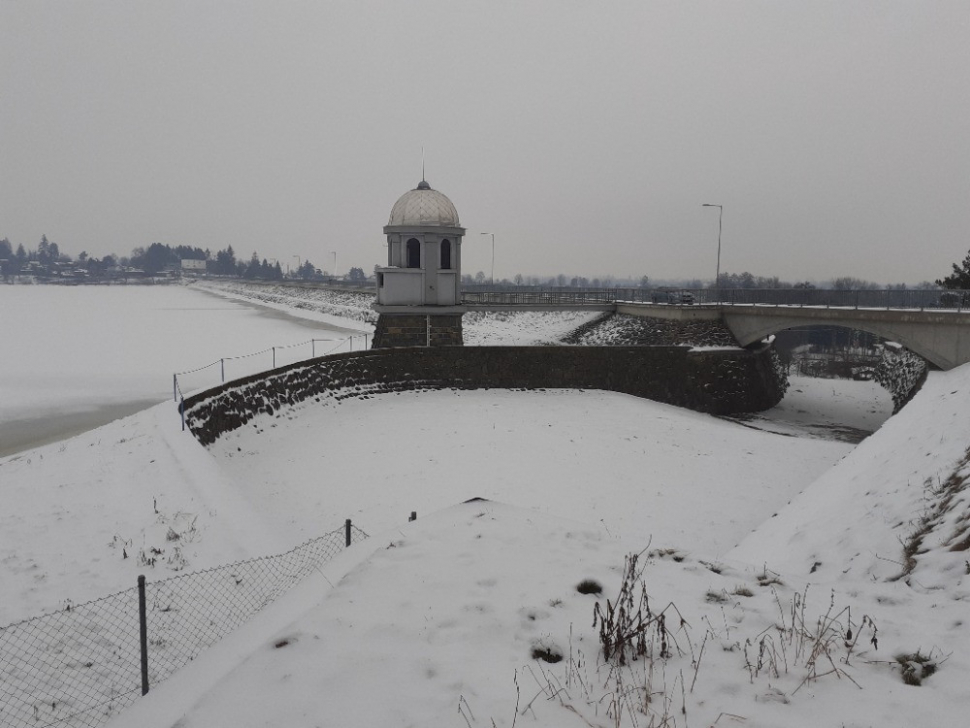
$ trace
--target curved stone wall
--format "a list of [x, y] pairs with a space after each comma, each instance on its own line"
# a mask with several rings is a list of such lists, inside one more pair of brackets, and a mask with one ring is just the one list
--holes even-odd
[[277, 416], [288, 407], [309, 399], [357, 397], [377, 393], [422, 389], [483, 389], [492, 388], [525, 389], [563, 388], [600, 389], [624, 393], [712, 414], [759, 411], [776, 405], [785, 393], [772, 365], [770, 346], [756, 350], [728, 349], [691, 350], [685, 347], [586, 346], [582, 347], [451, 347], [382, 349], [320, 357], [234, 381], [184, 400], [186, 424], [203, 445], [211, 444], [223, 434], [243, 426], [260, 414]]

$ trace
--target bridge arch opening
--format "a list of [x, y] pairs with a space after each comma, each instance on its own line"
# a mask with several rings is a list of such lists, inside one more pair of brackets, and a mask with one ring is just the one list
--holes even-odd
[[926, 365], [924, 360], [901, 346], [871, 332], [849, 327], [826, 324], [790, 326], [773, 333], [773, 343], [780, 362], [788, 375], [789, 387], [781, 403], [771, 410], [751, 417], [748, 422], [762, 429], [784, 432], [786, 428], [820, 438], [859, 442], [877, 429], [917, 391], [925, 376]]
[[[962, 330], [964, 326], [960, 321], [949, 317], [941, 318], [934, 314], [894, 311], [863, 311], [859, 310], [774, 307], [762, 308], [741, 308], [725, 307], [722, 312], [724, 321], [740, 344], [746, 346], [788, 329], [810, 326], [837, 326], [867, 332], [899, 344], [939, 369], [948, 369], [970, 360], [970, 339]], [[928, 315], [939, 320], [925, 320]]]
[[886, 340], [873, 333], [847, 327], [826, 325], [822, 326], [799, 326], [781, 330], [773, 334], [775, 349], [783, 363], [787, 366], [788, 373], [825, 378], [836, 378], [866, 381], [873, 379], [876, 369], [884, 358]]

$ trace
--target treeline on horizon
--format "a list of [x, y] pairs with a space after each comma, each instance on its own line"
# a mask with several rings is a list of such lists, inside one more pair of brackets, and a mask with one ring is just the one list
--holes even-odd
[[[287, 277], [305, 280], [325, 280], [329, 277], [308, 259], [285, 275], [277, 259], [259, 258], [255, 250], [248, 261], [238, 259], [231, 245], [213, 255], [209, 249], [182, 245], [172, 246], [157, 242], [146, 247], [135, 247], [129, 256], [107, 255], [99, 259], [82, 252], [75, 259], [60, 250], [59, 246], [44, 235], [35, 250], [19, 244], [15, 248], [7, 238], [0, 239], [0, 275], [6, 277], [24, 274], [52, 274], [65, 271], [82, 271], [90, 278], [101, 278], [118, 269], [137, 270], [151, 276], [180, 269], [182, 260], [205, 261], [206, 274], [262, 280], [282, 280]], [[853, 276], [843, 276], [821, 283], [806, 281], [785, 281], [776, 276], [759, 276], [748, 273], [721, 273], [716, 283], [699, 279], [651, 281], [647, 275], [631, 279], [621, 279], [610, 276], [594, 278], [561, 274], [553, 276], [518, 275], [491, 282], [483, 271], [461, 275], [464, 285], [551, 286], [566, 288], [592, 288], [672, 286], [690, 289], [714, 288], [729, 289], [792, 289], [885, 290], [970, 289], [970, 251], [966, 258], [960, 265], [953, 264], [953, 274], [934, 282], [924, 281], [911, 286], [905, 283], [880, 284]], [[346, 277], [352, 281], [364, 281], [367, 277], [363, 270], [355, 267], [350, 269]]]
[[[29, 249], [19, 243], [15, 249], [7, 238], [0, 240], [0, 274], [10, 276], [37, 272], [51, 274], [58, 272], [83, 270], [88, 276], [96, 278], [106, 276], [115, 268], [136, 269], [151, 277], [167, 271], [180, 269], [182, 260], [206, 261], [206, 272], [215, 275], [265, 280], [281, 280], [285, 277], [279, 262], [274, 259], [272, 263], [254, 253], [248, 261], [238, 259], [231, 245], [213, 255], [210, 250], [184, 245], [171, 246], [156, 242], [146, 247], [135, 247], [129, 256], [107, 255], [99, 259], [83, 251], [75, 259], [61, 251], [57, 243], [49, 241], [45, 234], [35, 249]], [[323, 273], [307, 259], [291, 275], [308, 280], [324, 278]]]

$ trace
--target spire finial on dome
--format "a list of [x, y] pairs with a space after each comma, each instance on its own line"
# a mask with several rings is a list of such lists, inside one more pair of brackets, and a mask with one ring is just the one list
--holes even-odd
[[416, 188], [418, 190], [430, 190], [431, 188], [427, 182], [425, 178], [425, 153], [423, 145], [422, 148], [422, 179], [419, 183]]

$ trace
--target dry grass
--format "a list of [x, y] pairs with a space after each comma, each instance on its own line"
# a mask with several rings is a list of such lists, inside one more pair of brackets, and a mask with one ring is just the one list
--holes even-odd
[[[946, 480], [927, 478], [924, 482], [924, 508], [914, 523], [912, 530], [902, 543], [903, 559], [903, 570], [890, 581], [905, 579], [911, 575], [917, 566], [917, 557], [926, 552], [923, 541], [941, 526], [948, 515], [957, 508], [966, 508], [966, 499], [959, 496], [970, 487], [970, 477], [961, 474], [970, 464], [970, 448]], [[970, 549], [970, 512], [960, 515], [952, 533], [941, 541], [942, 546], [953, 552], [964, 551]]]

